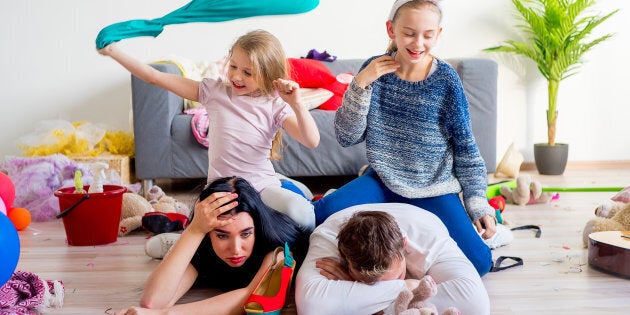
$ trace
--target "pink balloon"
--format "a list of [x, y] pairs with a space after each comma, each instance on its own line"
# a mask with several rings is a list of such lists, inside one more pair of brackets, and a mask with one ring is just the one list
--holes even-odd
[[9, 176], [2, 172], [0, 172], [0, 198], [4, 203], [6, 208], [10, 208], [14, 201], [16, 193], [14, 184]]
[[2, 199], [0, 197], [0, 213], [4, 213], [2, 214], [7, 215], [7, 210], [5, 205]]

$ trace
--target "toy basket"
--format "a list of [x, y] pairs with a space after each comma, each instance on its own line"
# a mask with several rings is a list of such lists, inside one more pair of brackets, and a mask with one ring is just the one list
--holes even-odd
[[[55, 191], [54, 195], [59, 198], [60, 213], [57, 217], [62, 218], [67, 238], [68, 244], [76, 246], [99, 245], [111, 243], [117, 241], [118, 231], [122, 209], [122, 196], [127, 191], [126, 187], [114, 185], [103, 185], [103, 193], [86, 193], [84, 194], [74, 193], [75, 187], [62, 188]], [[89, 185], [83, 188], [88, 191]]]

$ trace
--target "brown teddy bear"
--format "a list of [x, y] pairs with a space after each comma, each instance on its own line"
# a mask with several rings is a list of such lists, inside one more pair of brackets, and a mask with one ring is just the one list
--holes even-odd
[[158, 186], [154, 184], [147, 192], [146, 196], [153, 209], [153, 211], [147, 213], [142, 217], [141, 224], [144, 229], [154, 234], [158, 234], [177, 231], [184, 229], [188, 225], [190, 210], [188, 206], [172, 197], [166, 195], [162, 189]]
[[[176, 219], [183, 220], [183, 223], [167, 229], [178, 229], [186, 224], [190, 209], [186, 205], [172, 197], [166, 195], [162, 189], [158, 186], [154, 185], [147, 193], [147, 199], [136, 193], [127, 193], [123, 194], [121, 220], [119, 225], [118, 236], [124, 236], [128, 234], [132, 231], [144, 226], [143, 222], [143, 218], [148, 214], [162, 213], [167, 214], [178, 214], [182, 216], [169, 217], [169, 221]], [[152, 233], [154, 228], [148, 229]]]
[[[412, 290], [406, 289], [400, 292], [394, 303], [394, 311], [396, 315], [437, 315], [438, 313], [436, 306], [426, 301], [429, 298], [437, 294], [437, 286], [431, 275], [425, 275], [420, 281], [418, 286]], [[441, 314], [443, 315], [457, 315], [462, 313], [456, 308], [450, 307]]]
[[596, 217], [587, 221], [583, 231], [583, 244], [585, 248], [588, 247], [588, 236], [590, 233], [604, 231], [621, 231], [630, 230], [630, 203], [626, 203], [617, 201], [610, 201], [598, 206], [595, 210]]
[[172, 197], [166, 195], [162, 188], [156, 185], [154, 185], [147, 191], [146, 198], [151, 205], [155, 211], [165, 213], [178, 213], [189, 217], [190, 211], [188, 206]]
[[118, 236], [122, 236], [126, 235], [132, 231], [142, 227], [142, 217], [147, 213], [153, 211], [152, 205], [143, 197], [136, 193], [128, 192], [123, 194], [121, 218], [118, 231]]
[[516, 180], [516, 185], [513, 190], [507, 185], [502, 185], [500, 188], [501, 195], [503, 195], [508, 203], [520, 205], [524, 205], [549, 202], [554, 196], [554, 194], [550, 192], [542, 192], [542, 184], [538, 181], [534, 180], [530, 175], [521, 175]]

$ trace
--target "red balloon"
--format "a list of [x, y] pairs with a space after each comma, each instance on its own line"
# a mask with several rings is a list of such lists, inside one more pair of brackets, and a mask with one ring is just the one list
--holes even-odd
[[9, 176], [2, 172], [0, 172], [0, 197], [4, 202], [6, 208], [9, 209], [12, 207], [15, 197], [15, 188], [14, 184]]

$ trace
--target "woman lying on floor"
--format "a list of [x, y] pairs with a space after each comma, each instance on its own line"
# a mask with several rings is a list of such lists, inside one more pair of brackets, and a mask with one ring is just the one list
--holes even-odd
[[[192, 314], [201, 310], [215, 314], [242, 314], [244, 304], [264, 275], [273, 258], [274, 249], [287, 243], [293, 248], [306, 249], [306, 235], [291, 218], [266, 206], [254, 188], [244, 179], [237, 177], [218, 178], [202, 191], [194, 208], [192, 220], [173, 247], [170, 252], [149, 276], [141, 296], [140, 307], [132, 307], [120, 311], [115, 314]], [[205, 287], [221, 289], [224, 293], [196, 302], [176, 305], [177, 301], [194, 285]]]

